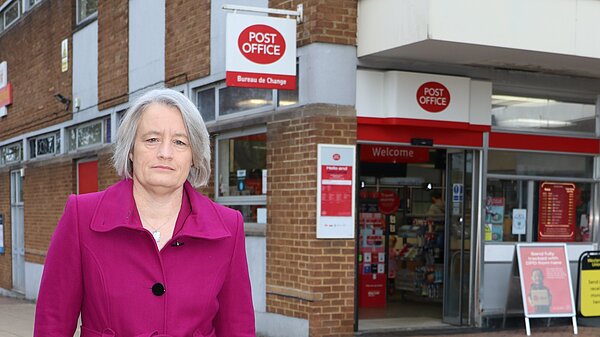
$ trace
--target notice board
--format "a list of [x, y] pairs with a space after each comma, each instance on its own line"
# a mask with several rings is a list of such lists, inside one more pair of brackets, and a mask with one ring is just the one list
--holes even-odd
[[576, 207], [575, 192], [576, 188], [575, 184], [571, 183], [544, 182], [540, 184], [539, 199], [538, 242], [570, 242], [575, 241]]

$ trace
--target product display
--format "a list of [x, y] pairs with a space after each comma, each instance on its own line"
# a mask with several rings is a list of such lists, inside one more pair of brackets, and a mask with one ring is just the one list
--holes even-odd
[[441, 300], [443, 288], [443, 268], [444, 220], [439, 217], [435, 218], [433, 217], [407, 216], [407, 220], [411, 223], [400, 226], [400, 230], [397, 234], [403, 244], [396, 258], [397, 268], [397, 275], [395, 285], [395, 289], [419, 295], [428, 299], [435, 300]]

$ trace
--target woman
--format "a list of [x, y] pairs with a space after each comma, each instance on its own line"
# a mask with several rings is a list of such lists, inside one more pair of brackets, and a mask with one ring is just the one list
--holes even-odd
[[34, 336], [52, 337], [73, 336], [80, 313], [82, 318], [81, 337], [96, 337], [207, 336], [213, 337], [254, 336], [254, 314], [245, 251], [243, 220], [239, 212], [217, 205], [193, 189], [207, 184], [210, 173], [210, 153], [208, 133], [197, 109], [186, 97], [174, 90], [164, 89], [149, 92], [137, 100], [126, 114], [118, 131], [113, 161], [118, 174], [125, 179], [102, 192], [69, 197], [65, 211], [52, 238], [45, 264], [37, 303]]

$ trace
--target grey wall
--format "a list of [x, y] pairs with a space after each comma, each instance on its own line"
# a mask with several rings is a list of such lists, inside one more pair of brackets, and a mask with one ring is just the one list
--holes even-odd
[[165, 80], [165, 0], [131, 0], [129, 3], [129, 91], [134, 92], [138, 90]]
[[314, 43], [298, 49], [300, 85], [300, 104], [323, 103], [355, 106], [356, 98], [356, 69], [357, 65], [356, 50], [355, 46], [349, 46], [319, 43]]
[[[226, 14], [232, 12], [221, 9], [224, 4], [233, 5], [240, 5], [264, 8], [268, 8], [268, 1], [264, 0], [213, 0], [211, 3], [211, 27], [210, 31], [211, 37], [210, 55], [211, 65], [211, 74], [215, 74], [222, 73], [225, 77], [225, 62]], [[263, 14], [253, 13], [254, 14], [262, 15]]]
[[[73, 54], [73, 68], [72, 97], [73, 101], [79, 98], [80, 106], [80, 110], [96, 106], [98, 102], [98, 88], [97, 84], [98, 78], [98, 27], [97, 20], [73, 34]], [[73, 111], [77, 111], [74, 104], [72, 104]], [[69, 93], [61, 93], [66, 96]]]

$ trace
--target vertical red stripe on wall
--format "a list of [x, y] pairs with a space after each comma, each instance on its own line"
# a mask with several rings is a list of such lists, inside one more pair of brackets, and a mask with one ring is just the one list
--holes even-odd
[[82, 194], [94, 192], [98, 192], [98, 161], [82, 162], [78, 163], [78, 194]]

